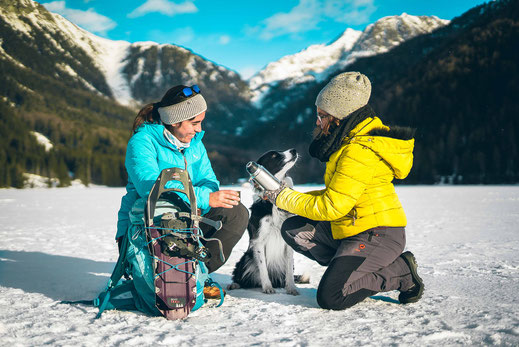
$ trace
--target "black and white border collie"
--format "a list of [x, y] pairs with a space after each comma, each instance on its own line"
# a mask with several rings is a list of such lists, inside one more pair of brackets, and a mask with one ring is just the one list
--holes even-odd
[[[284, 287], [288, 295], [299, 295], [294, 282], [293, 265], [293, 251], [282, 238], [280, 230], [283, 223], [291, 214], [278, 208], [261, 197], [261, 191], [255, 186], [254, 191], [254, 202], [251, 208], [251, 215], [248, 226], [249, 239], [249, 247], [237, 264], [233, 272], [233, 282], [228, 289], [261, 287], [263, 292], [268, 294], [275, 293], [274, 288]], [[298, 157], [295, 148], [283, 152], [270, 151], [262, 155], [256, 162], [261, 165], [281, 181], [285, 182], [289, 187], [293, 187], [292, 179], [286, 173], [293, 167]]]

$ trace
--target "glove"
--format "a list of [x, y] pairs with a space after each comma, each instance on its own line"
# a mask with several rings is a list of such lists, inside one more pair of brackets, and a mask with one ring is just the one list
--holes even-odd
[[286, 187], [287, 189], [287, 184], [284, 182], [282, 182], [279, 188], [275, 190], [268, 190], [264, 191], [263, 195], [263, 199], [267, 200], [273, 204], [274, 204], [275, 206], [277, 197]]

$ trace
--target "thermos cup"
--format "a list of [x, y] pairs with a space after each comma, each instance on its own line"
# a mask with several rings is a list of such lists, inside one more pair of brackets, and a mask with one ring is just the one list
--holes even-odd
[[265, 190], [275, 190], [279, 188], [281, 184], [281, 182], [267, 170], [262, 166], [253, 161], [251, 161], [246, 165], [246, 169], [248, 172], [252, 180]]

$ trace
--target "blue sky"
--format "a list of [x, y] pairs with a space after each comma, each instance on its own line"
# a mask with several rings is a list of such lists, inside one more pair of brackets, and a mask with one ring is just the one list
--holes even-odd
[[366, 26], [383, 17], [405, 13], [413, 15], [434, 15], [444, 19], [451, 19], [486, 1], [481, 0], [285, 0], [229, 1], [223, 0], [61, 0], [57, 1], [40, 1], [46, 8], [62, 15], [79, 26], [102, 37], [114, 40], [123, 40], [131, 42], [146, 41], [175, 44], [188, 48], [209, 60], [237, 71], [247, 78], [270, 62], [289, 54], [296, 53], [312, 44], [325, 43], [332, 41], [348, 28], [364, 30]]

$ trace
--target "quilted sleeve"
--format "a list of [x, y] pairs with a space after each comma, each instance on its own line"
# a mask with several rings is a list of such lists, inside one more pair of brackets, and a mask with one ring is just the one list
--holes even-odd
[[362, 146], [357, 144], [350, 144], [343, 151], [337, 161], [336, 169], [327, 187], [318, 194], [307, 194], [288, 189], [283, 190], [277, 198], [276, 205], [280, 208], [290, 212], [313, 220], [328, 221], [336, 220], [348, 214], [364, 191], [366, 185], [372, 181], [376, 164], [379, 160], [371, 150], [366, 149]]

